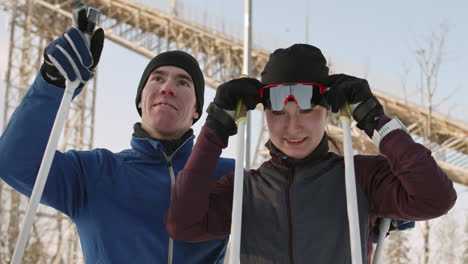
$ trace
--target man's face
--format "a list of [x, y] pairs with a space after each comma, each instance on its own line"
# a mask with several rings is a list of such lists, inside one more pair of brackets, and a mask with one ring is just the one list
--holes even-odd
[[160, 139], [176, 139], [181, 137], [192, 125], [194, 119], [198, 118], [199, 114], [196, 111], [196, 99], [194, 85], [190, 75], [184, 70], [175, 66], [160, 66], [150, 74], [141, 94], [141, 99], [138, 106], [142, 111], [142, 127], [153, 137]]

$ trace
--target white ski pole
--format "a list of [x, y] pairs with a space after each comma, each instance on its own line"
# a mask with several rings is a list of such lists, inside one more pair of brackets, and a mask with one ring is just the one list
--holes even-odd
[[353, 264], [362, 264], [361, 238], [360, 237], [359, 219], [357, 199], [356, 188], [354, 164], [354, 151], [352, 145], [352, 140], [350, 128], [351, 120], [351, 110], [347, 103], [340, 111], [340, 116], [343, 132], [343, 147], [345, 166], [345, 178], [346, 192], [347, 208], [350, 237], [351, 252]]
[[[78, 77], [75, 81], [71, 82], [67, 80], [66, 86], [51, 132], [40, 167], [30, 199], [26, 213], [23, 222], [23, 226], [18, 237], [12, 259], [11, 264], [20, 264], [23, 257], [25, 248], [32, 228], [32, 224], [45, 186], [58, 143], [69, 109], [73, 96], [74, 92], [80, 84]], [[90, 9], [90, 12], [97, 12], [97, 15], [93, 14], [87, 17], [96, 18], [96, 23], [99, 12], [97, 9]], [[89, 38], [87, 38], [88, 43], [89, 45]]]
[[245, 127], [247, 118], [246, 116], [247, 112], [245, 106], [243, 106], [242, 101], [239, 101], [236, 108], [236, 121], [238, 129], [237, 138], [237, 145], [235, 167], [233, 201], [231, 229], [230, 241], [229, 260], [229, 264], [240, 264], [240, 248], [242, 224], [242, 212], [243, 194], [244, 172], [243, 166], [245, 141]]
[[383, 250], [384, 241], [387, 233], [390, 227], [390, 222], [392, 221], [388, 218], [382, 218], [379, 227], [379, 235], [376, 250], [374, 255], [373, 264], [379, 264]]

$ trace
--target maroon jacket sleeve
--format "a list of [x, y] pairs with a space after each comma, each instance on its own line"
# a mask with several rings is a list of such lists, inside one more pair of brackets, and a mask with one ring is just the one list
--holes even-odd
[[233, 194], [233, 174], [224, 175], [219, 181], [215, 181], [215, 175], [216, 165], [222, 150], [222, 142], [209, 127], [203, 126], [193, 150], [184, 168], [178, 175], [172, 191], [171, 203], [170, 208], [166, 217], [166, 228], [171, 237], [178, 240], [182, 240], [190, 242], [198, 242], [226, 236], [230, 233], [231, 217]]
[[[380, 151], [383, 156], [357, 156], [355, 160], [357, 181], [361, 184], [368, 196], [371, 214], [377, 217], [384, 217], [401, 220], [425, 220], [443, 215], [454, 205], [457, 196], [452, 183], [433, 158], [430, 151], [422, 145], [414, 142], [410, 135], [402, 130], [395, 130], [386, 135], [380, 142]], [[384, 116], [382, 125], [389, 121], [388, 117]]]

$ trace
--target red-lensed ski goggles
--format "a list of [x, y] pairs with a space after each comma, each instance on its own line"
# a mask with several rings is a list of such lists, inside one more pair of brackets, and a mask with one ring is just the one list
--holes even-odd
[[292, 83], [286, 83], [274, 84], [265, 86], [260, 89], [260, 98], [263, 98], [264, 107], [276, 111], [281, 111], [290, 100], [296, 103], [300, 109], [305, 110], [310, 109], [317, 105], [327, 106], [322, 95], [327, 91], [327, 87], [323, 85], [315, 83], [299, 82]]

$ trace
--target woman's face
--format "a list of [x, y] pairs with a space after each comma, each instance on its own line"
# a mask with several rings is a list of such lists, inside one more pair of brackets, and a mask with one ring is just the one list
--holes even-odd
[[312, 153], [319, 144], [324, 134], [328, 113], [327, 109], [321, 106], [315, 106], [314, 108], [307, 110], [302, 110], [293, 102], [289, 102], [282, 111], [278, 111], [266, 110], [266, 117], [271, 141], [277, 148], [290, 157], [297, 159], [301, 159]]

